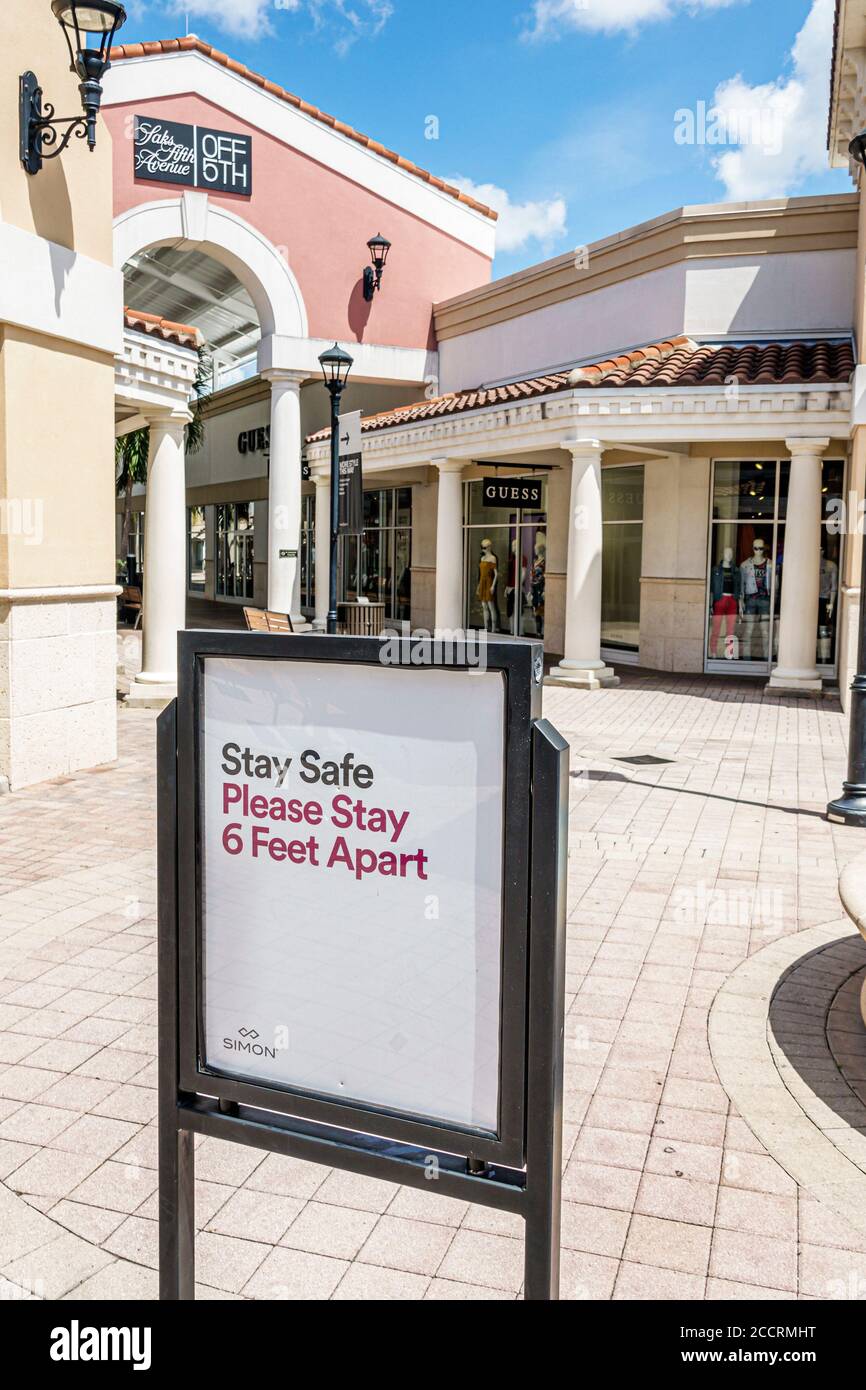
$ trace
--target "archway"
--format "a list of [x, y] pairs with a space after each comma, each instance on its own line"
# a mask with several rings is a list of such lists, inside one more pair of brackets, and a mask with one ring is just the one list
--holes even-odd
[[[161, 276], [164, 287], [185, 262], [217, 263], [226, 276], [213, 282], [213, 306], [204, 305], [208, 291], [198, 287], [200, 317], [217, 312], [227, 283], [238, 292], [225, 309], [248, 311], [250, 368], [255, 371], [255, 345], [260, 373], [270, 384], [270, 459], [268, 488], [267, 607], [300, 620], [298, 559], [301, 518], [301, 448], [300, 387], [306, 373], [273, 367], [278, 342], [300, 347], [308, 337], [307, 315], [301, 291], [284, 255], [257, 230], [235, 214], [210, 202], [207, 193], [186, 191], [181, 197], [141, 204], [120, 215], [115, 221], [114, 252], [117, 268]], [[176, 648], [176, 633], [185, 609], [187, 581], [186, 504], [182, 418], [166, 421], [155, 416], [151, 428], [154, 471], [149, 484], [161, 479], [159, 488], [149, 485], [145, 519], [149, 562], [145, 570], [143, 668], [133, 690], [133, 699], [158, 704], [173, 694], [177, 675], [167, 656]], [[152, 305], [135, 303], [134, 308], [148, 313]], [[200, 327], [193, 313], [182, 321]]]

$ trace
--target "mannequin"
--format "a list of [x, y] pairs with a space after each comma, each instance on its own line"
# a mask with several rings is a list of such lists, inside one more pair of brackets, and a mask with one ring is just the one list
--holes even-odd
[[829, 665], [833, 662], [834, 617], [838, 596], [838, 565], [827, 557], [825, 547], [821, 547], [821, 561], [819, 609], [818, 664]]
[[725, 629], [725, 659], [734, 660], [738, 658], [738, 644], [735, 635], [736, 623], [739, 610], [740, 588], [740, 572], [734, 564], [734, 550], [728, 546], [723, 552], [721, 563], [711, 571], [712, 632], [709, 655], [711, 659], [717, 659], [719, 641], [723, 625]]
[[754, 647], [755, 624], [759, 624], [761, 647], [760, 659], [769, 659], [769, 624], [772, 586], [772, 570], [765, 540], [755, 538], [752, 554], [740, 568], [740, 585], [739, 612], [746, 621], [748, 659], [756, 659]]
[[537, 636], [544, 638], [546, 561], [546, 536], [545, 532], [539, 532], [536, 538], [534, 550], [534, 558], [531, 573], [531, 593], [533, 613], [535, 618]]
[[509, 583], [505, 590], [509, 625], [509, 630], [513, 630], [513, 619], [515, 607], [515, 596], [519, 591], [521, 607], [522, 608], [524, 586], [526, 575], [526, 568], [519, 553], [519, 541], [515, 538], [511, 543], [511, 556], [509, 564]]
[[492, 548], [492, 540], [484, 539], [481, 544], [482, 550], [479, 565], [479, 581], [476, 596], [481, 605], [484, 618], [485, 631], [499, 633], [499, 614], [497, 596], [498, 572], [498, 560]]

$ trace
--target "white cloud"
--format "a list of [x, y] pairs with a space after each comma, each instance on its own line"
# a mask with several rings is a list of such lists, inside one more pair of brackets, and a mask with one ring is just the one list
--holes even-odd
[[520, 251], [531, 241], [539, 241], [542, 245], [551, 243], [563, 236], [567, 229], [567, 203], [560, 197], [544, 200], [513, 203], [507, 191], [493, 184], [476, 184], [468, 178], [457, 177], [447, 180], [463, 192], [499, 213], [497, 228], [497, 251], [506, 253]]
[[539, 37], [558, 34], [562, 29], [574, 29], [591, 32], [612, 33], [625, 30], [632, 31], [644, 24], [669, 20], [679, 13], [694, 15], [703, 11], [723, 8], [749, 0], [534, 0], [532, 11], [532, 25], [528, 36]]
[[[198, 18], [207, 19], [231, 36], [246, 39], [258, 39], [273, 31], [270, 16], [275, 7], [272, 0], [170, 0], [170, 8], [173, 12], [188, 15], [191, 22]], [[277, 8], [290, 8], [285, 3]]]
[[727, 196], [736, 202], [788, 194], [810, 176], [825, 171], [827, 166], [826, 145], [827, 98], [835, 0], [813, 0], [812, 8], [791, 52], [792, 72], [764, 85], [750, 86], [738, 75], [722, 83], [715, 92], [715, 105], [732, 124], [750, 113], [754, 115], [755, 136], [714, 160], [717, 175], [724, 184]]
[[254, 41], [275, 32], [274, 16], [282, 13], [309, 14], [316, 28], [334, 27], [336, 31], [335, 48], [342, 55], [361, 37], [376, 37], [395, 11], [390, 0], [308, 0], [163, 0], [164, 5], [173, 13], [188, 16], [191, 22], [198, 18], [206, 19], [231, 36]]

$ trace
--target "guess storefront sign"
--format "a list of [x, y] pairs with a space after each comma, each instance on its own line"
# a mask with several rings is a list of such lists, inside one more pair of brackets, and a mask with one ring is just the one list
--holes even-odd
[[136, 178], [241, 195], [248, 197], [252, 195], [252, 141], [251, 137], [166, 120], [135, 116], [134, 169]]
[[483, 505], [489, 507], [511, 507], [541, 509], [543, 496], [543, 484], [541, 480], [487, 478], [483, 480]]

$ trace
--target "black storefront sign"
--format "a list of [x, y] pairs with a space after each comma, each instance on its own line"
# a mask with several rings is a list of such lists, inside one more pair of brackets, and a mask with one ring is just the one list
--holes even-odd
[[134, 171], [136, 178], [250, 197], [252, 193], [252, 137], [162, 119], [135, 116]]
[[541, 510], [543, 497], [543, 482], [539, 479], [511, 479], [485, 478], [483, 482], [483, 505], [490, 507], [505, 507]]
[[[569, 746], [541, 716], [543, 653], [540, 644], [488, 641], [480, 665], [477, 644], [412, 638], [284, 636], [232, 632], [180, 632], [178, 696], [158, 723], [159, 1161], [160, 1295], [164, 1301], [195, 1298], [195, 1136], [208, 1136], [518, 1215], [525, 1221], [525, 1299], [542, 1302], [559, 1296]], [[305, 830], [261, 824], [265, 772], [275, 779], [275, 759], [255, 756], [262, 710], [268, 710], [287, 796], [298, 778]], [[466, 738], [477, 753], [453, 773], [452, 796], [489, 808], [466, 840], [437, 809], [436, 749]], [[457, 954], [447, 932], [420, 936], [412, 892], [449, 892], [469, 872], [460, 906], [464, 949]], [[363, 786], [369, 804], [399, 799], [406, 852], [399, 855], [375, 843], [373, 818], [333, 838]], [[395, 711], [398, 725], [426, 770], [416, 781], [392, 746]], [[319, 961], [324, 951], [334, 970], [295, 970], [293, 954]], [[461, 728], [461, 713], [481, 699], [487, 719]], [[391, 949], [415, 962], [412, 979], [392, 967]], [[485, 1044], [462, 1048], [463, 1031]], [[279, 918], [280, 897], [293, 907]], [[393, 942], [382, 956], [382, 932]]]

